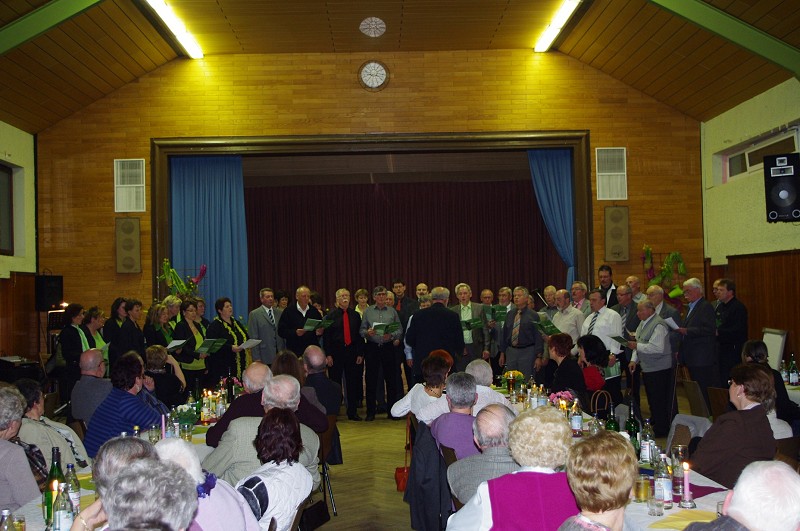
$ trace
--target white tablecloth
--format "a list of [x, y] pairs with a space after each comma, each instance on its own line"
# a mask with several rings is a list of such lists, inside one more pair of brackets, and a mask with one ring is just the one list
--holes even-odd
[[[631, 501], [626, 508], [624, 520], [624, 531], [640, 531], [646, 529], [655, 522], [665, 519], [671, 514], [677, 511], [681, 511], [684, 509], [679, 508], [677, 503], [674, 503], [672, 509], [664, 511], [664, 516], [661, 517], [649, 516], [648, 511], [647, 503], [638, 503]], [[704, 496], [695, 500], [698, 510], [716, 512], [716, 506], [718, 501], [724, 501], [727, 494], [727, 489]], [[692, 484], [702, 486], [711, 486], [720, 488], [724, 488], [717, 483], [693, 471], [690, 478]]]
[[796, 403], [800, 404], [800, 386], [791, 386], [787, 385], [786, 388], [790, 399]]

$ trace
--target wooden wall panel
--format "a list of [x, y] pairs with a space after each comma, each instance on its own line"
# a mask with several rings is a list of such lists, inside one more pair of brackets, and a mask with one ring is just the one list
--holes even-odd
[[[379, 53], [392, 72], [389, 87], [378, 93], [364, 92], [356, 78], [357, 69], [371, 54], [309, 54], [210, 56], [201, 61], [175, 60], [93, 104], [38, 135], [38, 198], [40, 266], [64, 276], [65, 299], [108, 307], [116, 295], [125, 294], [147, 301], [152, 294], [150, 213], [142, 214], [142, 275], [121, 275], [114, 272], [113, 158], [145, 158], [150, 163], [150, 138], [213, 136], [242, 136], [450, 132], [590, 130], [591, 147], [628, 147], [628, 201], [592, 203], [595, 270], [603, 258], [603, 206], [629, 205], [631, 261], [613, 264], [618, 282], [630, 274], [644, 275], [639, 255], [643, 244], [651, 245], [655, 253], [683, 252], [691, 275], [703, 275], [703, 250], [699, 123], [573, 58], [558, 53], [536, 54], [523, 49], [476, 52]], [[500, 207], [475, 201], [470, 207], [477, 211]]]
[[748, 308], [749, 338], [761, 340], [763, 327], [789, 330], [784, 354], [797, 353], [800, 348], [800, 307], [797, 303], [800, 298], [800, 284], [795, 280], [800, 269], [800, 250], [753, 255], [728, 256], [728, 275], [737, 285], [737, 296]]
[[38, 353], [39, 343], [37, 335], [38, 319], [39, 314], [35, 310], [35, 275], [31, 273], [12, 273], [9, 279], [0, 279], [0, 355], [18, 355], [38, 360]]

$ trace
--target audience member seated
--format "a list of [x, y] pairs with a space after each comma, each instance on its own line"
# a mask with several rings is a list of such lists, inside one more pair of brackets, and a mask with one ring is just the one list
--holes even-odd
[[577, 342], [579, 353], [579, 364], [582, 368], [585, 385], [589, 395], [594, 392], [603, 389], [605, 385], [605, 380], [603, 370], [604, 367], [608, 367], [609, 357], [609, 353], [605, 345], [600, 338], [594, 335], [586, 335], [580, 337]]
[[161, 529], [165, 528], [175, 531], [183, 531], [188, 529], [197, 510], [198, 502], [196, 484], [186, 471], [176, 464], [152, 459], [141, 459], [132, 463], [115, 478], [101, 501], [108, 518], [108, 529]]
[[[203, 467], [233, 485], [252, 473], [261, 465], [253, 444], [259, 429], [263, 417], [242, 417], [231, 422], [222, 437], [217, 448], [203, 460]], [[287, 375], [278, 375], [266, 381], [262, 394], [263, 411], [266, 412], [273, 408], [281, 408], [296, 411], [300, 398], [300, 385], [296, 379]], [[300, 424], [303, 447], [298, 461], [310, 472], [315, 489], [318, 487], [320, 479], [318, 465], [319, 436], [307, 426]]]
[[757, 461], [746, 466], [739, 477], [733, 490], [728, 492], [723, 508], [723, 516], [707, 523], [693, 523], [686, 527], [686, 531], [709, 531], [713, 530], [736, 531], [797, 531], [800, 527], [800, 476], [788, 465], [779, 461]]
[[569, 485], [581, 511], [578, 515], [570, 517], [559, 527], [557, 531], [577, 531], [600, 530], [623, 531], [624, 511], [629, 499], [636, 478], [639, 472], [638, 461], [633, 448], [629, 442], [618, 433], [610, 431], [601, 431], [597, 435], [580, 440], [570, 448], [567, 460], [566, 471]]
[[[322, 405], [317, 396], [314, 388], [305, 385], [306, 375], [301, 361], [294, 352], [287, 350], [283, 350], [278, 352], [275, 359], [271, 365], [272, 374], [275, 376], [283, 374], [291, 376], [298, 380], [301, 386], [301, 400], [296, 413], [301, 424], [305, 424], [320, 433], [326, 430], [328, 426], [325, 407]], [[314, 425], [321, 425], [322, 419], [324, 419], [325, 428], [319, 431]], [[313, 422], [309, 422], [313, 418]]]
[[137, 397], [144, 384], [144, 369], [142, 361], [139, 355], [133, 352], [122, 355], [111, 369], [111, 380], [113, 388], [107, 397], [97, 408], [88, 426], [84, 442], [89, 456], [94, 457], [102, 444], [123, 432], [131, 433], [137, 424], [141, 429], [145, 429], [154, 424], [160, 424], [161, 414]]
[[392, 417], [402, 417], [410, 412], [417, 416], [424, 407], [442, 397], [445, 386], [445, 381], [452, 365], [443, 355], [452, 360], [450, 354], [440, 349], [432, 352], [422, 363], [422, 371], [423, 383], [418, 383], [413, 386], [404, 397], [399, 400], [392, 406], [391, 413]]
[[181, 439], [172, 438], [162, 440], [157, 443], [155, 448], [158, 455], [162, 461], [175, 463], [185, 470], [195, 482], [198, 496], [198, 509], [191, 526], [192, 529], [210, 530], [219, 529], [232, 529], [244, 531], [259, 531], [258, 523], [246, 501], [230, 484], [208, 472], [203, 471], [197, 454], [190, 443]]
[[[243, 417], [256, 417], [260, 419], [264, 413], [264, 408], [262, 404], [262, 391], [267, 380], [272, 377], [272, 373], [268, 365], [258, 361], [250, 364], [244, 372], [242, 381], [245, 393], [233, 401], [224, 414], [215, 425], [210, 427], [206, 435], [206, 444], [212, 447], [217, 447], [221, 438], [233, 420]], [[323, 413], [306, 402], [305, 415], [301, 411], [305, 402], [301, 395], [300, 404], [296, 413], [300, 422], [308, 426], [318, 433], [325, 431], [328, 425], [327, 419]]]
[[271, 408], [265, 415], [259, 426], [255, 444], [258, 457], [263, 465], [237, 484], [236, 489], [244, 498], [263, 529], [269, 528], [273, 517], [278, 531], [289, 531], [295, 516], [301, 505], [311, 492], [312, 479], [308, 471], [298, 462], [303, 443], [300, 431], [300, 425], [295, 416], [290, 410], [279, 408]]
[[324, 352], [319, 346], [311, 345], [305, 349], [303, 356], [303, 364], [306, 375], [306, 385], [313, 388], [319, 401], [323, 405], [326, 415], [338, 415], [342, 400], [342, 391], [340, 386], [332, 380], [328, 379], [325, 373], [327, 366], [327, 360]]
[[589, 403], [583, 373], [577, 362], [570, 354], [573, 346], [572, 339], [568, 334], [559, 333], [551, 336], [548, 346], [550, 360], [557, 364], [553, 377], [551, 392], [570, 391], [578, 399], [581, 406], [586, 408]]
[[471, 374], [465, 373], [454, 373], [447, 378], [447, 392], [446, 398], [450, 411], [436, 418], [430, 425], [431, 433], [439, 446], [443, 445], [452, 448], [455, 452], [457, 459], [462, 459], [480, 453], [474, 442], [472, 427], [473, 423], [472, 410], [477, 398], [475, 378]]
[[[485, 361], [481, 359], [479, 360], [474, 360], [467, 365], [465, 372], [472, 375], [475, 379], [476, 383], [477, 401], [473, 409], [473, 415], [476, 415], [482, 408], [491, 403], [496, 403], [505, 405], [511, 408], [511, 405], [506, 397], [491, 388], [493, 377], [491, 366]], [[417, 416], [418, 420], [429, 425], [439, 416], [449, 411], [449, 409], [446, 397], [443, 396], [423, 408]]]
[[112, 388], [111, 380], [104, 377], [107, 367], [101, 350], [91, 349], [81, 353], [80, 362], [81, 378], [74, 386], [71, 397], [71, 410], [72, 416], [88, 425], [94, 412], [99, 405], [108, 395]]
[[8, 441], [16, 436], [21, 424], [21, 420], [25, 407], [25, 400], [16, 388], [8, 385], [0, 385], [0, 507], [15, 510], [32, 500], [39, 498], [40, 492], [35, 479], [27, 462], [25, 453], [21, 447]]
[[73, 430], [64, 424], [51, 420], [44, 416], [44, 397], [40, 384], [32, 379], [24, 378], [14, 382], [26, 401], [26, 408], [19, 432], [19, 438], [26, 443], [37, 446], [46, 460], [47, 468], [51, 466], [52, 448], [58, 447], [61, 455], [61, 466], [65, 471], [68, 464], [72, 464], [79, 468], [85, 467], [89, 462], [84, 444]]
[[155, 386], [155, 396], [169, 408], [185, 403], [188, 395], [185, 379], [179, 363], [170, 355], [165, 347], [160, 345], [156, 345], [146, 348], [146, 375], [153, 379]]
[[[791, 427], [794, 435], [799, 437], [800, 433], [800, 405], [790, 399], [780, 372], [774, 369], [769, 366], [767, 345], [762, 341], [758, 340], [751, 340], [744, 343], [742, 354], [742, 362], [747, 363], [757, 363], [762, 365], [769, 370], [773, 378], [776, 394], [775, 407], [775, 411], [777, 418], [788, 423]], [[776, 439], [784, 437], [775, 436]]]
[[760, 367], [755, 364], [740, 364], [732, 369], [729, 390], [729, 399], [737, 409], [716, 418], [714, 423], [702, 438], [690, 458], [692, 469], [728, 488], [732, 488], [744, 467], [754, 461], [770, 460], [775, 456], [776, 445], [763, 402], [769, 400], [774, 400], [775, 393], [772, 377]]
[[572, 439], [572, 433], [568, 420], [554, 408], [542, 407], [523, 412], [511, 424], [509, 430], [509, 445], [512, 457], [522, 466], [520, 470], [480, 484], [476, 493], [465, 506], [449, 518], [447, 530], [480, 530], [501, 529], [506, 530], [555, 529], [569, 517], [579, 512], [575, 499], [568, 485], [566, 473], [555, 471], [564, 466]]
[[513, 459], [509, 451], [508, 444], [509, 425], [515, 419], [515, 413], [506, 406], [499, 404], [489, 404], [476, 415], [473, 425], [474, 441], [481, 453], [457, 461], [449, 466], [447, 470], [448, 481], [452, 494], [463, 503], [471, 499], [476, 493], [480, 483], [517, 471], [520, 467]]

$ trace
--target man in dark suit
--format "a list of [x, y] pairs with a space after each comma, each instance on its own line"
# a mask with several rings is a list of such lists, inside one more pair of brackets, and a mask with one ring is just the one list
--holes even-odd
[[436, 286], [431, 292], [433, 303], [430, 308], [423, 309], [414, 314], [411, 325], [406, 333], [406, 341], [413, 349], [412, 369], [419, 374], [417, 381], [421, 381], [421, 364], [431, 351], [438, 349], [443, 349], [450, 353], [454, 360], [462, 355], [465, 346], [464, 339], [459, 317], [456, 313], [448, 310], [446, 306], [450, 294], [447, 288]]
[[714, 294], [718, 301], [715, 307], [717, 334], [717, 339], [720, 367], [720, 386], [724, 387], [730, 376], [730, 370], [741, 362], [742, 347], [748, 336], [748, 315], [747, 308], [736, 296], [736, 287], [733, 281], [725, 277], [714, 282]]
[[608, 264], [603, 264], [598, 269], [598, 274], [599, 284], [598, 289], [600, 289], [602, 295], [606, 300], [606, 306], [610, 308], [619, 303], [616, 293], [617, 288], [614, 284], [612, 276], [613, 274], [612, 269]]
[[363, 419], [356, 412], [359, 401], [360, 390], [363, 384], [363, 351], [364, 343], [359, 334], [361, 319], [358, 313], [354, 309], [349, 307], [350, 301], [350, 292], [346, 289], [342, 288], [336, 291], [336, 307], [324, 317], [334, 322], [325, 331], [323, 335], [323, 343], [327, 356], [328, 373], [330, 380], [342, 386], [342, 375], [345, 379], [347, 415], [350, 420], [359, 421]]
[[[622, 323], [622, 336], [629, 341], [634, 341], [634, 334], [641, 320], [637, 315], [637, 306], [633, 301], [633, 294], [631, 288], [625, 284], [617, 288], [616, 293], [620, 303], [610, 308], [620, 314]], [[639, 405], [641, 369], [639, 365], [635, 365], [633, 372], [629, 367], [629, 363], [632, 358], [632, 350], [628, 346], [623, 344], [623, 351], [620, 355], [621, 366], [625, 372], [628, 390], [632, 395], [637, 409]], [[636, 416], [640, 416], [638, 410]]]
[[296, 305], [290, 305], [284, 310], [278, 323], [278, 335], [286, 341], [286, 348], [298, 355], [302, 354], [308, 346], [313, 345], [319, 346], [319, 337], [325, 332], [321, 327], [315, 331], [305, 331], [304, 326], [307, 319], [322, 319], [320, 312], [314, 307], [309, 304], [311, 293], [307, 286], [299, 286], [296, 291]]
[[459, 304], [450, 307], [450, 310], [459, 315], [461, 324], [476, 318], [481, 320], [481, 324], [478, 328], [463, 330], [465, 349], [458, 357], [454, 358], [455, 364], [454, 372], [464, 371], [469, 363], [476, 359], [490, 359], [488, 326], [483, 311], [483, 305], [470, 301], [472, 293], [470, 286], [465, 283], [460, 283], [454, 288]]
[[676, 329], [682, 336], [679, 350], [680, 362], [688, 367], [692, 379], [698, 383], [705, 398], [708, 403], [707, 387], [717, 385], [718, 381], [719, 362], [716, 347], [716, 329], [715, 314], [713, 306], [703, 298], [703, 286], [698, 278], [690, 278], [683, 283], [684, 296], [689, 303], [689, 308], [683, 327]]
[[285, 340], [277, 334], [277, 326], [282, 314], [282, 310], [274, 308], [274, 291], [270, 288], [262, 288], [259, 293], [261, 306], [251, 311], [248, 318], [248, 334], [251, 339], [260, 339], [261, 343], [251, 350], [253, 361], [260, 361], [265, 364], [270, 365], [275, 359], [277, 352], [285, 348]]
[[317, 397], [325, 409], [327, 415], [337, 415], [342, 401], [341, 387], [336, 383], [330, 380], [325, 374], [327, 363], [326, 355], [320, 347], [315, 345], [308, 346], [302, 355], [304, 367], [306, 372], [306, 380], [305, 385], [309, 386], [315, 389]]

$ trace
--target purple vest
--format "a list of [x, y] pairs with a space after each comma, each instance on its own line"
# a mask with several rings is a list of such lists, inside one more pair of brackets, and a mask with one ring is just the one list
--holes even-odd
[[492, 511], [493, 528], [497, 529], [526, 531], [532, 529], [555, 530], [568, 518], [580, 512], [567, 481], [566, 473], [560, 472], [551, 474], [535, 472], [520, 472], [506, 475], [488, 481], [488, 486]]

